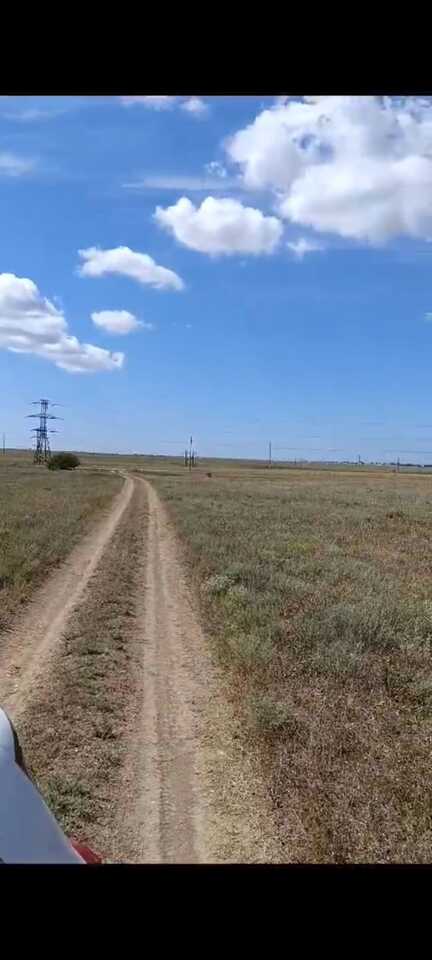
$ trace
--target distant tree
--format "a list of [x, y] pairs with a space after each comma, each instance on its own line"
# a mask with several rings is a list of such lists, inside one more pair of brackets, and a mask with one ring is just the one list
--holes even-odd
[[52, 470], [56, 470], [60, 469], [65, 470], [71, 470], [76, 468], [80, 464], [80, 460], [74, 453], [66, 452], [60, 452], [51, 456], [47, 463], [48, 469]]

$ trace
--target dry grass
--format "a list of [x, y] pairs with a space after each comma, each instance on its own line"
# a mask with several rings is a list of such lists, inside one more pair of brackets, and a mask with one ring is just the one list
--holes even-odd
[[88, 470], [50, 472], [43, 466], [34, 465], [29, 457], [18, 458], [6, 457], [0, 459], [0, 632], [5, 629], [18, 606], [29, 598], [31, 592], [54, 566], [64, 559], [101, 510], [107, 507], [123, 483], [119, 477]]
[[68, 835], [89, 843], [103, 855], [104, 860], [121, 858], [115, 828], [115, 809], [125, 789], [122, 766], [128, 746], [128, 728], [136, 705], [142, 652], [137, 646], [133, 628], [135, 615], [134, 599], [141, 571], [139, 562], [147, 513], [135, 494], [89, 585], [83, 602], [74, 614], [50, 664], [49, 674], [45, 672], [20, 719], [19, 734], [27, 765], [48, 804]]
[[432, 780], [430, 772], [430, 749], [432, 733], [432, 480], [428, 476], [286, 471], [284, 478], [266, 473], [242, 482], [240, 471], [229, 479], [179, 476], [156, 479], [158, 489], [169, 505], [184, 540], [200, 592], [203, 613], [222, 660], [231, 674], [233, 698], [244, 721], [246, 744], [258, 745], [288, 862], [429, 862], [432, 857]]

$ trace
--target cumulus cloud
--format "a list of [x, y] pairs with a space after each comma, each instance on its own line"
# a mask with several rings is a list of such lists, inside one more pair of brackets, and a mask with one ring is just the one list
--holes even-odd
[[432, 98], [385, 98], [369, 96], [321, 96], [290, 100], [262, 111], [250, 125], [237, 132], [225, 145], [229, 158], [240, 167], [245, 185], [251, 189], [270, 189], [275, 193], [280, 214], [292, 222], [309, 226], [318, 231], [335, 233], [344, 237], [379, 243], [400, 235], [430, 239], [432, 235]]
[[209, 109], [207, 104], [201, 99], [197, 97], [192, 97], [184, 101], [180, 104], [180, 108], [194, 116], [198, 117], [202, 117], [208, 114]]
[[116, 274], [129, 277], [144, 285], [148, 284], [159, 289], [163, 288], [180, 290], [184, 288], [184, 284], [180, 277], [173, 271], [157, 264], [149, 255], [134, 251], [127, 247], [120, 247], [104, 250], [94, 247], [79, 250], [79, 255], [84, 262], [79, 269], [80, 275], [88, 277], [99, 277], [109, 274]]
[[19, 156], [11, 152], [0, 152], [0, 176], [18, 177], [31, 172], [35, 166], [35, 161], [32, 159]]
[[91, 313], [91, 319], [95, 325], [111, 333], [118, 335], [124, 335], [140, 328], [144, 328], [148, 330], [154, 330], [154, 324], [147, 322], [139, 321], [135, 315], [125, 310], [105, 310]]
[[0, 277], [0, 347], [16, 353], [31, 353], [51, 361], [57, 366], [72, 373], [107, 371], [121, 368], [124, 361], [124, 353], [112, 353], [107, 350], [90, 344], [82, 343], [74, 336], [69, 333], [67, 322], [62, 311], [41, 295], [35, 283], [27, 278], [21, 278], [9, 273], [2, 273]]
[[122, 96], [119, 98], [123, 105], [127, 107], [139, 105], [150, 109], [159, 110], [163, 110], [172, 109], [178, 98], [175, 96], [158, 96], [150, 95], [148, 96]]
[[173, 234], [179, 242], [191, 249], [212, 255], [223, 254], [229, 255], [243, 253], [255, 254], [272, 253], [280, 241], [283, 229], [280, 221], [272, 216], [266, 216], [256, 208], [243, 206], [239, 201], [232, 199], [219, 199], [209, 196], [197, 208], [187, 197], [182, 197], [176, 204], [165, 209], [157, 206], [154, 216], [159, 225]]
[[313, 240], [302, 237], [298, 239], [299, 240], [287, 242], [286, 246], [292, 251], [297, 259], [302, 259], [307, 253], [321, 251], [324, 249], [323, 245]]

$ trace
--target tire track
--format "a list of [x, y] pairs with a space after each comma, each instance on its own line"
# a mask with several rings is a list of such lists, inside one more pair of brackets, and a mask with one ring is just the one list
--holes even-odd
[[139, 480], [148, 497], [149, 514], [143, 589], [138, 601], [136, 626], [143, 639], [142, 711], [130, 760], [130, 790], [126, 828], [129, 835], [128, 847], [134, 851], [132, 858], [139, 862], [192, 863], [205, 861], [206, 785], [201, 763], [201, 738], [207, 698], [206, 676], [210, 680], [210, 667], [201, 630], [191, 606], [181, 564], [177, 555], [176, 542], [164, 509], [154, 488], [144, 480]]
[[15, 618], [13, 628], [6, 633], [0, 653], [0, 702], [14, 720], [25, 707], [33, 685], [39, 675], [45, 670], [49, 656], [61, 635], [72, 613], [80, 601], [86, 586], [97, 566], [105, 549], [130, 501], [134, 487], [134, 479], [126, 477], [121, 491], [114, 500], [111, 510], [97, 525], [72, 551], [68, 558], [34, 595], [21, 615]]

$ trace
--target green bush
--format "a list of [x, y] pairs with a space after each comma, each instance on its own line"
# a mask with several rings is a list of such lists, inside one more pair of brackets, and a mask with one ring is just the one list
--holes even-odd
[[64, 470], [71, 470], [76, 468], [80, 463], [79, 459], [75, 454], [67, 452], [59, 452], [59, 453], [52, 455], [47, 463], [48, 469], [53, 470], [61, 469]]

